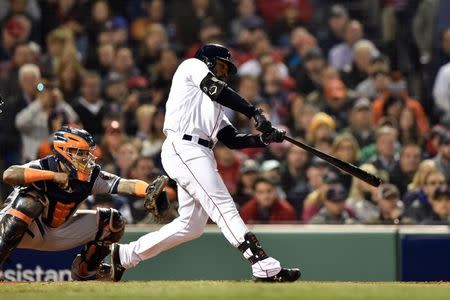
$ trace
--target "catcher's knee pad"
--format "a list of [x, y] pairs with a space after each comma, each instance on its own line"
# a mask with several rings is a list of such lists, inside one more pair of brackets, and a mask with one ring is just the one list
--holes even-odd
[[72, 264], [71, 273], [72, 271], [72, 279], [77, 280], [97, 280], [102, 279], [106, 265], [101, 264], [103, 260], [110, 252], [109, 245], [115, 242], [118, 242], [124, 233], [125, 225], [125, 221], [121, 215], [117, 210], [110, 208], [97, 208], [97, 221], [98, 229], [95, 240], [87, 243], [85, 247], [80, 254], [76, 256]]
[[100, 242], [92, 241], [85, 245], [85, 247], [81, 253], [76, 256], [72, 263], [71, 270], [72, 279], [78, 281], [96, 280], [100, 280], [104, 278], [106, 274], [104, 273], [109, 273], [109, 265], [103, 264], [102, 263], [103, 260], [110, 252], [109, 246], [105, 246]]
[[36, 218], [40, 215], [45, 205], [44, 199], [38, 194], [20, 195], [15, 198], [3, 216], [0, 222], [0, 265], [2, 265], [13, 249], [18, 245], [29, 226], [33, 221]]
[[125, 228], [126, 221], [122, 216], [116, 209], [108, 208], [97, 208], [97, 221], [98, 229], [95, 241], [98, 241], [108, 245], [119, 241], [123, 235]]
[[251, 264], [255, 264], [255, 263], [264, 259], [268, 257], [263, 249], [260, 244], [256, 236], [251, 232], [247, 232], [244, 237], [245, 241], [241, 244], [238, 247], [238, 248], [244, 256]]

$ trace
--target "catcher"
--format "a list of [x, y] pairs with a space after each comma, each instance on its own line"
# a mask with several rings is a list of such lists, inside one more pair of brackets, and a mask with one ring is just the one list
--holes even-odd
[[124, 179], [103, 171], [95, 162], [96, 157], [92, 154], [95, 144], [92, 137], [87, 131], [68, 127], [63, 127], [54, 133], [53, 146], [53, 154], [42, 159], [33, 161], [21, 166], [11, 166], [3, 173], [3, 181], [16, 187], [7, 198], [0, 212], [0, 268], [15, 247], [51, 251], [59, 251], [73, 248], [85, 244], [84, 249], [75, 258], [72, 264], [71, 271], [73, 280], [97, 280], [109, 278], [110, 266], [101, 262], [110, 252], [110, 245], [120, 240], [124, 232], [125, 221], [117, 210], [110, 208], [99, 208], [95, 210], [77, 210], [78, 206], [91, 194], [118, 193], [146, 197], [145, 208], [157, 216], [169, 206], [163, 190], [168, 178], [164, 176], [158, 177], [150, 186], [145, 181]]

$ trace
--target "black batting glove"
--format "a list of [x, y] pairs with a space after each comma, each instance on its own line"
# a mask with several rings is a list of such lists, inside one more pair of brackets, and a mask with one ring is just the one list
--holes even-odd
[[262, 142], [267, 145], [274, 142], [279, 143], [283, 142], [286, 135], [286, 131], [275, 128], [272, 127], [270, 132], [264, 133], [260, 136]]
[[262, 109], [258, 108], [259, 109], [255, 109], [255, 113], [253, 117], [254, 118], [256, 123], [255, 125], [256, 129], [264, 134], [270, 133], [272, 131], [272, 127], [271, 122], [266, 119], [266, 118], [262, 113]]

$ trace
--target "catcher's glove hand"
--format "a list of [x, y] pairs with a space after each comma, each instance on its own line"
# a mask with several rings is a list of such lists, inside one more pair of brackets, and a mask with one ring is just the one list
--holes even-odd
[[144, 204], [144, 209], [148, 212], [152, 214], [157, 218], [162, 217], [165, 212], [167, 211], [170, 206], [169, 201], [165, 193], [162, 193], [164, 188], [169, 180], [167, 176], [161, 175], [156, 178], [148, 187], [146, 193]]

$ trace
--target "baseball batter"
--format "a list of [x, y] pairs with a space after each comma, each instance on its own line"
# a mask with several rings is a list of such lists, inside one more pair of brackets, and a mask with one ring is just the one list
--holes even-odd
[[124, 179], [101, 170], [99, 165], [95, 164], [95, 156], [91, 155], [95, 146], [92, 136], [84, 130], [67, 127], [63, 127], [55, 133], [53, 144], [54, 154], [39, 160], [32, 161], [24, 165], [9, 167], [3, 174], [3, 181], [15, 186], [14, 191], [9, 195], [0, 211], [0, 268], [15, 247], [51, 251], [67, 250], [82, 245], [86, 247], [75, 258], [72, 265], [72, 279], [80, 280], [110, 279], [110, 266], [102, 263], [103, 259], [109, 254], [111, 243], [119, 241], [124, 231], [125, 221], [117, 210], [110, 208], [100, 208], [96, 210], [77, 210], [78, 206], [91, 194], [119, 193], [144, 197], [154, 188], [143, 181]]
[[[279, 261], [267, 255], [259, 243], [255, 235], [249, 231], [239, 215], [232, 198], [218, 172], [212, 148], [218, 140], [230, 148], [237, 149], [248, 147], [263, 147], [272, 142], [282, 142], [286, 132], [275, 129], [259, 110], [251, 105], [225, 83], [230, 73], [235, 75], [237, 67], [232, 63], [229, 49], [217, 44], [207, 44], [200, 48], [194, 58], [188, 59], [181, 63], [174, 75], [165, 114], [164, 132], [167, 138], [163, 144], [161, 157], [164, 168], [168, 175], [176, 181], [178, 187], [179, 217], [156, 232], [151, 232], [128, 244], [113, 244], [111, 256], [112, 260], [112, 279], [116, 281], [120, 280], [125, 269], [133, 267], [143, 260], [151, 258], [175, 246], [198, 237], [202, 234], [209, 217], [217, 224], [228, 241], [242, 252], [243, 256], [251, 262], [253, 276], [256, 281], [296, 281], [300, 276], [300, 270], [282, 268]], [[244, 114], [249, 118], [254, 118], [261, 135], [239, 134], [224, 114], [224, 106]]]

